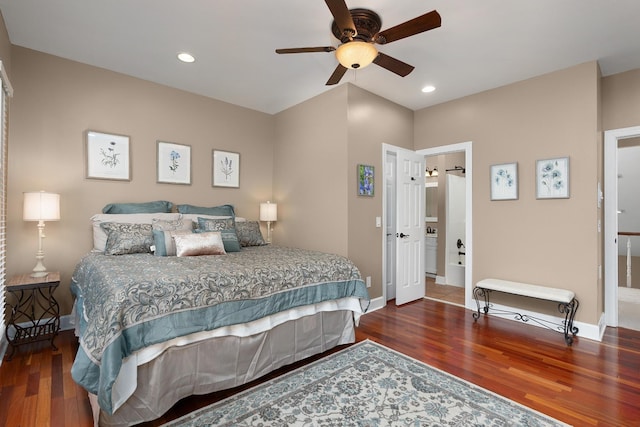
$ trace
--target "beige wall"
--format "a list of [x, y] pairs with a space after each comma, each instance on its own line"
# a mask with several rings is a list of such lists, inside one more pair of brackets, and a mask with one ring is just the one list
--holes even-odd
[[[9, 156], [8, 221], [8, 245], [7, 268], [10, 275], [31, 271], [34, 265], [37, 246], [36, 223], [22, 222], [22, 192], [42, 189], [61, 193], [61, 221], [46, 223], [45, 266], [62, 272], [62, 284], [57, 296], [61, 302], [63, 315], [70, 312], [72, 300], [68, 287], [73, 268], [81, 256], [91, 249], [90, 217], [111, 202], [163, 200], [209, 206], [226, 203], [234, 204], [238, 215], [257, 220], [260, 202], [272, 198], [272, 186], [275, 127], [272, 116], [108, 71], [15, 46], [12, 51], [12, 81], [15, 91], [11, 106]], [[88, 128], [131, 136], [132, 181], [124, 182], [84, 179], [83, 134]], [[192, 150], [192, 185], [156, 184], [156, 140], [190, 145]], [[213, 188], [211, 184], [212, 152], [214, 148], [241, 153], [240, 189]]]
[[331, 252], [346, 256], [348, 252], [347, 166], [347, 86], [343, 85], [275, 115], [277, 142], [274, 153], [274, 199], [278, 204], [278, 221], [275, 226], [273, 240], [277, 244]]
[[[350, 257], [358, 267], [364, 277], [372, 276], [370, 294], [373, 298], [382, 296], [382, 230], [375, 227], [375, 218], [382, 215], [382, 188], [383, 182], [381, 156], [383, 142], [411, 149], [413, 138], [413, 112], [389, 101], [350, 84], [345, 84], [276, 115], [276, 140], [274, 167], [274, 196], [279, 205], [279, 218], [274, 235], [275, 243], [333, 252]], [[358, 164], [366, 164], [375, 166], [375, 197], [357, 197], [356, 170]]]
[[[382, 199], [383, 189], [385, 181], [382, 172], [382, 144], [384, 143], [404, 148], [411, 149], [413, 144], [413, 111], [350, 84], [348, 88], [348, 159], [347, 168], [348, 226], [349, 257], [355, 262], [364, 277], [371, 276], [372, 285], [369, 291], [371, 298], [383, 296], [382, 271], [382, 229], [375, 226], [376, 217], [382, 217], [383, 212]], [[374, 197], [357, 196], [357, 164], [374, 165]]]
[[[473, 282], [489, 277], [540, 284], [574, 290], [581, 304], [576, 319], [594, 324], [598, 322], [601, 312], [599, 297], [601, 286], [598, 275], [600, 237], [597, 232], [598, 211], [595, 198], [598, 176], [598, 90], [599, 70], [595, 61], [418, 111], [415, 115], [415, 150], [473, 140], [473, 191], [474, 237]], [[570, 156], [570, 199], [535, 200], [535, 165], [536, 159]], [[518, 161], [519, 199], [515, 201], [490, 201], [489, 172], [491, 164]]]
[[608, 130], [636, 126], [640, 125], [640, 69], [636, 69], [602, 78], [602, 121], [604, 130]]

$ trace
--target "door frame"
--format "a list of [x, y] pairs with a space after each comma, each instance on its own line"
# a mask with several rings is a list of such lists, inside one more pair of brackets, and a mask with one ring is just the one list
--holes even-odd
[[[473, 205], [472, 201], [473, 189], [473, 164], [472, 141], [465, 142], [419, 150], [414, 151], [419, 155], [430, 156], [464, 151], [465, 155], [465, 163], [467, 183], [466, 188], [466, 219], [465, 230], [467, 242], [465, 244], [465, 307], [469, 309], [474, 309], [474, 302], [472, 297], [473, 281]], [[382, 232], [382, 267], [383, 283], [386, 283], [387, 272], [386, 269], [386, 233]], [[382, 143], [383, 173], [386, 177], [385, 164], [384, 160], [387, 152], [395, 152], [407, 149]], [[384, 231], [386, 228], [386, 212], [383, 208], [382, 226]], [[387, 193], [383, 186], [382, 203], [386, 207]], [[386, 305], [386, 286], [383, 286], [383, 297], [384, 305]]]
[[604, 236], [604, 256], [605, 284], [604, 297], [605, 319], [607, 326], [618, 327], [618, 220], [617, 216], [618, 202], [618, 141], [623, 139], [640, 137], [640, 126], [609, 130], [604, 132]]

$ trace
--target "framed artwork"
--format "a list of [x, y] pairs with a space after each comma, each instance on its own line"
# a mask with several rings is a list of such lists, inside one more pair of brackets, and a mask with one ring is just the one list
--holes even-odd
[[358, 191], [358, 196], [374, 196], [374, 166], [359, 164], [357, 167]]
[[130, 138], [127, 136], [100, 132], [89, 130], [86, 133], [85, 143], [86, 159], [86, 177], [92, 179], [100, 179], [130, 181], [131, 177], [130, 154]]
[[240, 166], [240, 154], [232, 152], [217, 150], [213, 149], [212, 186], [223, 187], [239, 188]]
[[191, 185], [191, 146], [167, 142], [157, 141], [157, 183], [180, 184]]
[[491, 191], [491, 200], [518, 200], [518, 167], [517, 162], [493, 165], [491, 165], [490, 172], [491, 183], [490, 187]]
[[563, 198], [569, 198], [569, 158], [567, 157], [539, 160], [536, 161], [536, 199]]

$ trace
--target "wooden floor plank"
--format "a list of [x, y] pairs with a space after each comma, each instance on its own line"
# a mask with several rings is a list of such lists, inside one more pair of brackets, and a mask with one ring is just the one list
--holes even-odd
[[[494, 317], [473, 321], [472, 312], [461, 307], [426, 299], [396, 307], [392, 302], [384, 308], [363, 316], [356, 331], [356, 340], [372, 340], [572, 425], [581, 426], [640, 426], [640, 332], [619, 328], [607, 328], [602, 342], [577, 338], [572, 347], [567, 347], [561, 334], [533, 326]], [[4, 360], [0, 368], [0, 425], [28, 427], [41, 425], [90, 427], [93, 423], [90, 406], [85, 392], [72, 381], [70, 371], [78, 345], [72, 331], [65, 331], [55, 340], [60, 350], [56, 351], [42, 345], [20, 347], [12, 361]], [[204, 396], [194, 396], [183, 400], [162, 417], [142, 426], [157, 426], [309, 362], [306, 360], [281, 369], [249, 385]]]

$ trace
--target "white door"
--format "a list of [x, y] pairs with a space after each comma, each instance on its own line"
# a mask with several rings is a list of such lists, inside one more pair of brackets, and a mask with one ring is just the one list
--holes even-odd
[[395, 195], [396, 183], [396, 167], [397, 157], [395, 153], [387, 152], [385, 155], [385, 179], [386, 203], [385, 207], [386, 223], [385, 236], [386, 258], [386, 272], [385, 276], [386, 300], [388, 301], [396, 298], [396, 236], [396, 199]]
[[408, 150], [397, 150], [396, 185], [396, 306], [424, 297], [425, 293], [424, 246], [425, 193], [424, 189], [425, 175], [425, 163], [424, 156]]

